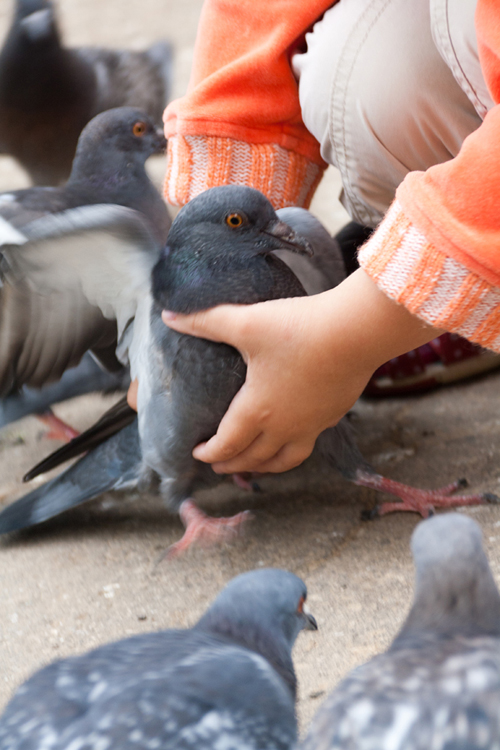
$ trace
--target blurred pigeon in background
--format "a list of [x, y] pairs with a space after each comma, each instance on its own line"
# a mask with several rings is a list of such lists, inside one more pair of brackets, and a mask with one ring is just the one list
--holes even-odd
[[169, 97], [172, 73], [172, 52], [169, 42], [159, 42], [143, 52], [93, 48], [69, 49], [63, 46], [51, 0], [16, 0], [13, 21], [0, 55], [0, 152], [11, 155], [22, 165], [36, 185], [57, 185], [68, 179], [80, 132], [97, 113], [116, 107], [131, 106], [145, 110], [157, 126], [161, 125], [163, 112]]
[[[132, 241], [138, 225], [146, 232], [153, 247], [152, 264], [166, 239], [171, 222], [164, 202], [146, 173], [145, 162], [150, 155], [163, 151], [166, 144], [164, 136], [145, 113], [135, 108], [119, 108], [100, 114], [89, 123], [81, 134], [69, 181], [63, 188], [37, 187], [0, 194], [0, 246], [4, 267], [12, 269], [20, 262], [16, 272], [15, 294], [0, 291], [0, 393], [4, 397], [0, 410], [8, 421], [32, 404], [35, 412], [47, 397], [56, 400], [71, 385], [72, 395], [88, 392], [95, 387], [108, 389], [117, 376], [126, 382], [127, 374], [115, 355], [117, 340], [116, 321], [107, 309], [102, 311], [93, 305], [82, 306], [80, 282], [75, 279], [76, 291], [63, 287], [68, 280], [45, 232], [46, 240], [38, 260], [38, 276], [31, 279], [37, 293], [32, 296], [26, 287], [19, 248], [44, 222], [44, 217], [56, 217], [58, 248], [66, 261], [78, 236], [84, 253], [80, 260], [87, 274], [98, 274], [102, 256], [99, 242], [107, 239], [101, 235], [103, 204], [115, 204], [111, 213], [119, 224], [123, 213], [119, 206], [134, 210], [127, 212], [124, 227], [115, 228], [112, 221], [108, 231], [114, 232], [115, 248], [120, 253], [119, 234], [124, 242]], [[76, 366], [90, 344], [99, 362], [115, 375], [98, 374], [93, 363], [91, 376], [80, 369], [68, 374], [62, 384], [52, 386], [51, 394], [19, 394], [24, 385], [39, 389], [61, 377], [67, 368]], [[49, 412], [42, 418], [52, 426], [52, 436], [66, 439], [77, 434]], [[78, 234], [70, 221], [64, 222], [65, 211], [79, 207], [87, 207], [88, 227], [79, 215]], [[41, 319], [38, 304], [47, 305], [50, 294], [50, 318]], [[64, 347], [57, 338], [56, 328], [64, 339]], [[64, 283], [58, 284], [59, 273], [63, 273]], [[127, 221], [133, 236], [127, 237]], [[71, 234], [71, 242], [65, 234], [65, 226]], [[88, 206], [100, 203], [92, 210]], [[93, 226], [95, 220], [101, 227]]]
[[[8, 396], [0, 399], [0, 428], [12, 423], [29, 415], [36, 415], [44, 421], [44, 415], [49, 416], [48, 423], [52, 425], [54, 415], [51, 410], [52, 405], [89, 393], [98, 392], [109, 394], [127, 390], [130, 384], [130, 378], [128, 368], [124, 367], [115, 372], [109, 372], [97, 363], [90, 353], [86, 353], [79, 364], [65, 371], [59, 381], [48, 384], [39, 389], [24, 387]], [[59, 433], [53, 436], [59, 438]]]
[[147, 750], [151, 748], [195, 750], [287, 750], [295, 745], [297, 735], [295, 714], [296, 680], [291, 653], [296, 637], [302, 629], [317, 630], [316, 622], [305, 606], [307, 591], [303, 581], [291, 573], [277, 569], [263, 569], [242, 574], [230, 582], [193, 628], [182, 630], [167, 630], [137, 636], [103, 646], [88, 653], [56, 662], [36, 673], [18, 690], [0, 719], [0, 750], [92, 748]]
[[[210, 466], [192, 458], [193, 447], [212, 436], [232, 399], [245, 380], [246, 367], [238, 352], [233, 347], [177, 333], [164, 325], [161, 319], [162, 308], [184, 313], [207, 309], [222, 302], [251, 304], [262, 300], [305, 295], [302, 283], [276, 252], [291, 251], [307, 258], [315, 245], [316, 253], [310, 258], [303, 284], [315, 287], [324, 242], [335, 256], [336, 244], [309, 213], [296, 209], [285, 214], [291, 225], [284, 223], [261, 192], [245, 187], [228, 186], [211, 189], [195, 198], [180, 211], [172, 225], [167, 244], [153, 272], [152, 296], [148, 296], [149, 278], [142, 288], [137, 278], [136, 318], [128, 342], [132, 378], [138, 378], [138, 448], [132, 463], [156, 474], [162, 479], [161, 490], [170, 510], [178, 512], [186, 528], [185, 536], [169, 551], [171, 555], [186, 549], [195, 540], [212, 541], [230, 536], [247, 515], [242, 512], [231, 518], [208, 518], [195, 504], [192, 497], [197, 490], [217, 485], [225, 479], [213, 472]], [[31, 478], [90, 448], [96, 449], [58, 477], [8, 506], [0, 515], [0, 533], [19, 529], [39, 522], [96, 495], [94, 481], [90, 495], [88, 478], [94, 471], [93, 464], [106, 465], [106, 451], [116, 452], [120, 434], [113, 435], [113, 418], [101, 420], [105, 442], [99, 445], [99, 426], [95, 426], [39, 464], [27, 477]], [[460, 484], [456, 482], [440, 491], [418, 490], [379, 476], [364, 460], [357, 447], [347, 419], [318, 436], [315, 452], [354, 483], [394, 493], [406, 502], [390, 504], [398, 509], [428, 512], [431, 504], [478, 504], [490, 498], [480, 494], [455, 499], [448, 497]], [[330, 265], [330, 284], [343, 278], [342, 262], [337, 250], [337, 261]], [[110, 476], [103, 476], [103, 490], [110, 487]], [[103, 268], [101, 275], [105, 283], [108, 269]], [[118, 416], [124, 421], [127, 415], [122, 410]], [[101, 305], [106, 292], [100, 289]]]
[[413, 533], [412, 549], [416, 570], [414, 603], [400, 632], [388, 650], [350, 673], [327, 699], [312, 722], [300, 750], [382, 749], [401, 750], [488, 750], [500, 746], [500, 597], [482, 547], [482, 535], [478, 524], [468, 517], [457, 514], [445, 514], [422, 522]]

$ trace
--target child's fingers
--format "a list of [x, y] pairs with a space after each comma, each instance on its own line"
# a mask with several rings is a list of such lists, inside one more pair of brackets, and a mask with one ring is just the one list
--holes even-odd
[[298, 443], [289, 443], [285, 445], [271, 458], [252, 469], [261, 473], [281, 473], [292, 469], [298, 466], [309, 457], [313, 450], [315, 445], [315, 440]]
[[220, 306], [188, 315], [182, 315], [163, 310], [162, 319], [165, 324], [176, 331], [219, 342], [222, 341], [234, 345], [234, 339], [238, 336], [239, 328], [238, 324], [241, 307], [236, 305], [220, 305]]
[[[215, 435], [205, 443], [197, 446], [192, 453], [196, 459], [215, 465], [213, 469], [221, 473], [226, 473], [226, 466], [232, 467], [237, 458], [258, 440], [262, 432], [262, 428], [251, 406], [248, 406], [244, 394], [245, 386], [242, 387], [231, 403], [228, 410], [221, 421]], [[228, 473], [241, 470], [229, 468]], [[279, 447], [275, 447], [274, 454]]]

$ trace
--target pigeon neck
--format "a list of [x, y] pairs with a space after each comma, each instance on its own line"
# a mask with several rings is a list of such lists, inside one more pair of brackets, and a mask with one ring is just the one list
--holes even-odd
[[292, 660], [290, 647], [284, 636], [261, 626], [257, 623], [252, 623], [247, 620], [243, 623], [233, 619], [223, 618], [219, 614], [208, 611], [194, 627], [223, 638], [257, 653], [267, 660], [288, 686], [294, 699], [296, 695], [297, 682]]
[[441, 568], [432, 566], [417, 572], [415, 600], [406, 621], [391, 648], [396, 648], [405, 644], [410, 639], [432, 635], [444, 637], [486, 635], [500, 637], [500, 596], [486, 560], [482, 561], [459, 561], [452, 571], [446, 565]]

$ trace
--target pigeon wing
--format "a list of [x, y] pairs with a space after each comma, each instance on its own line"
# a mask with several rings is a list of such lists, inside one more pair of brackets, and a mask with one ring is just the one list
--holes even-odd
[[137, 305], [148, 289], [150, 274], [158, 254], [158, 245], [141, 215], [134, 210], [115, 205], [92, 205], [46, 216], [23, 227], [22, 235], [0, 247], [0, 396], [25, 384], [36, 387], [58, 379], [68, 367], [75, 366], [88, 349], [105, 349], [116, 344], [135, 316]]

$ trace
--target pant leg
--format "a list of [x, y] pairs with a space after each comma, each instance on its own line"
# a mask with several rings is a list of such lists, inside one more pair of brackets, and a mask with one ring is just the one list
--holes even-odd
[[[341, 0], [328, 11], [307, 36], [307, 52], [293, 57], [293, 67], [299, 81], [299, 93], [304, 123], [320, 143], [323, 157], [340, 170], [343, 187], [341, 201], [354, 220], [368, 226], [376, 226], [392, 201], [396, 188], [409, 171], [422, 170], [451, 158], [457, 154], [465, 137], [479, 126], [481, 118], [467, 95], [460, 86], [433, 38], [429, 0]], [[454, 0], [469, 3], [476, 0]]]

